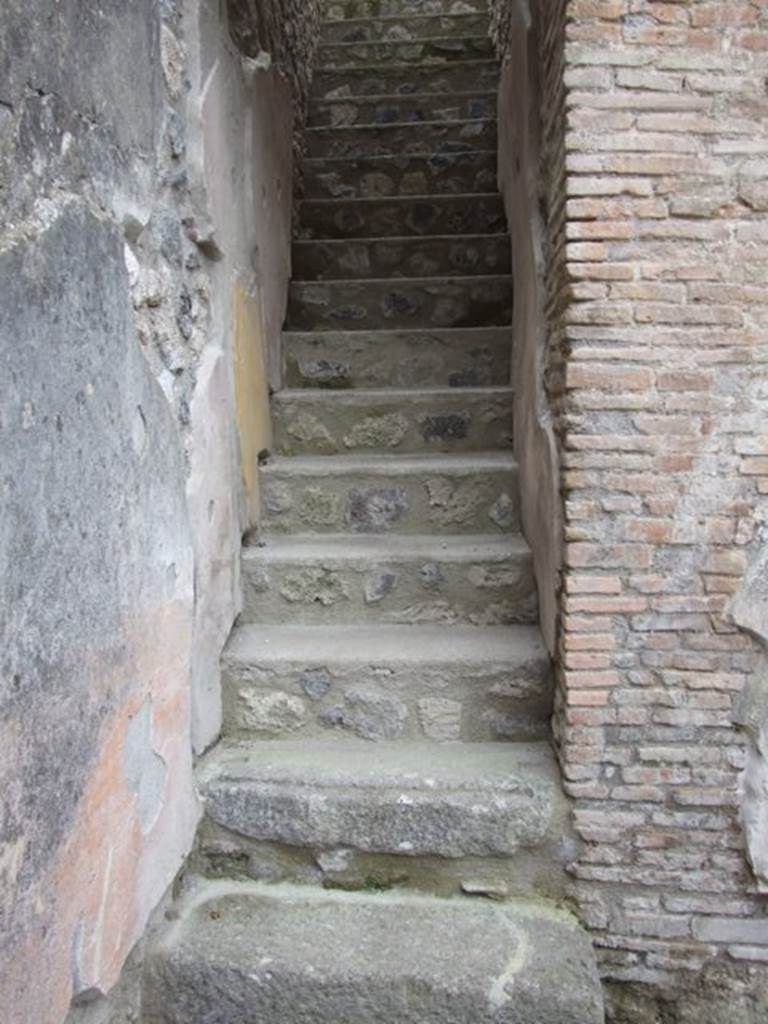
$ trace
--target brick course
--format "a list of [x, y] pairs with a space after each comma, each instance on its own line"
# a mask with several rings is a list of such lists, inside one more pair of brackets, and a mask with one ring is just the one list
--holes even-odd
[[[747, 739], [736, 723], [738, 702], [755, 677], [759, 644], [728, 620], [728, 604], [753, 557], [768, 514], [768, 447], [764, 403], [768, 333], [768, 188], [768, 98], [768, 4], [750, 1], [657, 3], [635, 0], [543, 0], [538, 6], [541, 132], [541, 194], [547, 217], [546, 258], [547, 388], [559, 435], [565, 524], [559, 651], [559, 689], [555, 722], [566, 788], [574, 801], [576, 829], [586, 845], [571, 867], [578, 897], [599, 949], [605, 978], [662, 985], [714, 961], [768, 961], [768, 905], [745, 858], [740, 785]], [[498, 45], [504, 49], [503, 3], [495, 14]]]

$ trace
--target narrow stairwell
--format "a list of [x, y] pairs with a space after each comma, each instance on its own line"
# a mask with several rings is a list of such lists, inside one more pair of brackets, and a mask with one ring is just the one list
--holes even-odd
[[262, 469], [262, 540], [243, 552], [244, 610], [223, 658], [225, 735], [199, 767], [205, 814], [197, 852], [173, 924], [148, 958], [145, 1024], [598, 1024], [603, 1020], [601, 993], [589, 940], [562, 905], [565, 863], [572, 853], [567, 810], [549, 737], [553, 682], [540, 636], [530, 553], [519, 529], [517, 472], [512, 450], [510, 243], [496, 180], [496, 65], [488, 35], [488, 16], [480, 0], [342, 0], [328, 3], [313, 92], [284, 354], [284, 388], [272, 399], [277, 453]]

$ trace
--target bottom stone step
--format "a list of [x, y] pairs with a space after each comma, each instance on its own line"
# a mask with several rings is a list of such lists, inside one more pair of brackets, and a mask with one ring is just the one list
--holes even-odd
[[143, 1006], [143, 1024], [307, 1024], [515, 1024], [603, 1024], [602, 993], [589, 940], [571, 917], [545, 903], [510, 903], [503, 905], [468, 899], [448, 900], [396, 893], [369, 895], [325, 892], [296, 886], [222, 882], [201, 884], [180, 902], [178, 918], [147, 957]]

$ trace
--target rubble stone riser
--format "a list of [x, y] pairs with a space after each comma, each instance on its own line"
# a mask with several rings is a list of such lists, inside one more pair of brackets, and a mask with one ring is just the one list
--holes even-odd
[[358, 239], [378, 239], [432, 236], [498, 235], [506, 233], [506, 224], [502, 201], [497, 194], [469, 196], [386, 197], [356, 200], [308, 200], [302, 203], [300, 237], [304, 239], [336, 239], [347, 241]]
[[460, 14], [430, 15], [418, 14], [405, 18], [399, 17], [392, 21], [386, 17], [358, 19], [343, 22], [326, 21], [321, 28], [321, 39], [323, 43], [354, 43], [379, 41], [400, 42], [410, 39], [418, 40], [433, 37], [449, 37], [455, 34], [464, 37], [483, 36], [488, 34], [488, 18], [486, 13], [478, 14]]
[[292, 388], [396, 388], [489, 386], [505, 384], [510, 378], [510, 327], [494, 329], [394, 332], [287, 333], [283, 334], [286, 386]]
[[341, 43], [322, 44], [318, 49], [318, 68], [338, 71], [353, 66], [366, 66], [378, 63], [391, 63], [440, 65], [446, 63], [488, 59], [493, 57], [493, 46], [487, 35], [464, 37], [448, 37], [399, 42]]
[[346, 94], [369, 96], [398, 94], [467, 92], [477, 90], [494, 90], [498, 87], [499, 73], [498, 66], [494, 60], [480, 59], [452, 63], [425, 68], [418, 65], [387, 63], [341, 69], [317, 69], [313, 81], [313, 95], [316, 100], [335, 99], [340, 89]]
[[467, 278], [351, 281], [298, 283], [291, 284], [287, 320], [289, 330], [357, 330], [381, 328], [445, 328], [483, 326], [505, 326], [511, 323], [513, 304], [512, 282], [508, 276], [484, 277], [475, 276]]
[[[244, 570], [244, 606], [241, 618], [243, 622], [324, 624], [337, 623], [423, 623], [491, 625], [535, 622], [537, 613], [536, 597], [529, 555], [485, 559], [479, 554], [464, 561], [446, 563], [430, 562], [402, 563], [392, 559], [375, 564], [365, 559], [356, 564], [341, 565], [328, 558], [318, 565], [282, 563], [265, 559], [255, 566], [247, 558]], [[436, 587], [433, 582], [436, 576], [441, 577]]]
[[[414, 15], [442, 15], [453, 12], [456, 7], [456, 0], [329, 0], [322, 7], [322, 17], [327, 20], [377, 18]], [[487, 14], [487, 0], [461, 0], [461, 8]]]
[[451, 121], [451, 122], [481, 119], [493, 120], [496, 115], [496, 95], [492, 92], [474, 92], [465, 95], [449, 94], [436, 94], [420, 96], [407, 96], [357, 97], [340, 95], [337, 99], [316, 102], [310, 107], [308, 127], [362, 125]]
[[454, 452], [484, 451], [510, 449], [512, 444], [511, 393], [509, 389], [476, 392], [454, 389], [454, 395], [449, 392], [415, 391], [356, 395], [350, 391], [332, 399], [328, 392], [312, 392], [308, 395], [284, 392], [273, 404], [273, 422], [276, 451], [284, 455], [321, 454], [347, 451], [351, 453], [379, 452], [383, 453]]
[[368, 199], [392, 196], [425, 196], [492, 193], [496, 188], [496, 153], [491, 150], [483, 151], [473, 149], [463, 152], [413, 156], [400, 154], [388, 157], [363, 157], [353, 160], [323, 159], [306, 161], [303, 183], [305, 199]]
[[497, 128], [495, 120], [476, 119], [465, 121], [440, 121], [420, 124], [416, 133], [412, 123], [401, 124], [383, 124], [309, 128], [305, 135], [308, 156], [313, 159], [354, 159], [405, 155], [438, 156], [447, 154], [489, 150], [496, 147]]
[[447, 277], [476, 275], [481, 276], [509, 274], [511, 269], [511, 255], [509, 239], [506, 234], [490, 235], [425, 237], [323, 241], [297, 241], [293, 247], [293, 266], [295, 279], [308, 281], [321, 280]]
[[406, 473], [393, 466], [390, 474], [385, 467], [341, 469], [323, 466], [324, 458], [302, 460], [301, 473], [287, 460], [274, 463], [263, 475], [263, 523], [266, 534], [315, 533], [470, 535], [477, 534], [507, 533], [518, 526], [517, 476], [512, 458], [495, 460], [484, 468], [475, 470], [472, 464], [481, 457], [469, 452], [453, 470], [444, 460], [431, 462], [422, 469], [415, 460]]
[[276, 738], [283, 736], [307, 736], [327, 738], [335, 731], [371, 739], [420, 739], [478, 741], [545, 738], [552, 709], [551, 683], [546, 660], [518, 667], [501, 664], [473, 668], [448, 666], [404, 667], [381, 664], [330, 665], [309, 663], [269, 665], [263, 661], [256, 665], [225, 661], [223, 668], [224, 730], [226, 736]]
[[350, 849], [315, 849], [254, 840], [220, 826], [204, 818], [199, 831], [196, 851], [189, 868], [210, 879], [229, 878], [274, 882], [284, 881], [342, 891], [374, 893], [402, 889], [445, 897], [467, 896], [494, 901], [517, 897], [563, 900], [568, 897], [563, 868], [568, 856], [567, 841], [545, 843], [534, 849], [519, 849], [513, 857], [495, 858], [466, 857], [453, 859], [368, 853]]

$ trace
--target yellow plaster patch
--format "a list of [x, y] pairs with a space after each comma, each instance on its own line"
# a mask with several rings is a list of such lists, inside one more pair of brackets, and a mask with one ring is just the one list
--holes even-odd
[[234, 315], [234, 365], [236, 414], [240, 447], [241, 469], [249, 527], [258, 522], [259, 504], [258, 455], [260, 451], [271, 447], [272, 436], [266, 366], [264, 329], [258, 297], [246, 291], [240, 283], [235, 283], [233, 295]]

